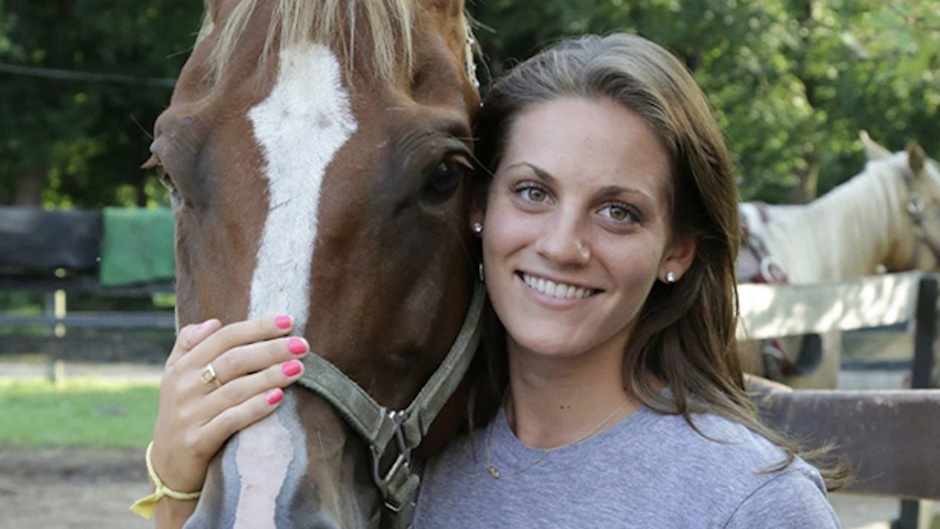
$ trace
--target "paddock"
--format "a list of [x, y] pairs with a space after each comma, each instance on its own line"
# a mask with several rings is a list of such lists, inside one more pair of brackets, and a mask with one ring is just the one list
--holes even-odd
[[[56, 447], [27, 448], [0, 444], [0, 511], [5, 515], [0, 521], [0, 529], [16, 529], [35, 525], [52, 529], [62, 529], [94, 527], [102, 529], [143, 529], [152, 527], [152, 523], [128, 514], [127, 507], [132, 501], [149, 492], [143, 461], [143, 449]], [[845, 529], [888, 529], [890, 522], [900, 516], [900, 503], [895, 498], [852, 494], [832, 494], [830, 499]], [[104, 379], [146, 379], [155, 384], [160, 375], [160, 367], [137, 364], [109, 364], [70, 362], [65, 365], [68, 379], [94, 375]], [[42, 378], [46, 375], [42, 364], [9, 363], [0, 358], [0, 379]], [[884, 378], [870, 377], [868, 372], [852, 372], [855, 379], [867, 383], [884, 385]]]
[[[779, 386], [762, 384], [756, 399], [768, 419], [783, 430], [820, 442], [834, 437], [848, 456], [863, 463], [855, 486], [832, 498], [846, 527], [870, 527], [867, 522], [896, 520], [897, 529], [928, 528], [931, 504], [908, 501], [899, 504], [897, 498], [940, 500], [940, 445], [932, 441], [940, 435], [940, 390], [933, 389], [936, 380], [935, 345], [938, 276], [909, 272], [809, 285], [742, 285], [739, 290], [742, 316], [739, 338], [759, 339], [836, 330], [860, 333], [864, 329], [892, 329], [908, 334], [908, 357], [874, 358], [891, 380], [874, 381], [870, 372], [850, 371], [856, 383], [870, 388], [829, 391], [792, 390]], [[108, 287], [101, 283], [101, 240], [81, 267], [63, 260], [32, 265], [28, 274], [6, 262], [0, 278], [0, 289], [42, 292], [47, 305], [41, 315], [0, 314], [0, 325], [9, 328], [28, 326], [46, 329], [46, 334], [30, 342], [49, 362], [16, 364], [0, 360], [0, 378], [105, 376], [112, 377], [159, 376], [159, 367], [128, 364], [87, 363], [69, 354], [69, 338], [82, 328], [113, 329], [120, 333], [147, 326], [171, 336], [173, 324], [172, 312], [130, 315], [119, 313], [73, 313], [66, 309], [69, 294], [131, 297], [173, 293], [168, 278]], [[92, 484], [106, 497], [80, 503], [105, 505], [100, 513], [123, 513], [123, 509], [106, 507], [108, 501], [121, 503], [146, 488], [146, 479], [138, 480], [139, 451], [104, 450], [104, 456], [92, 450], [82, 462], [67, 462], [58, 448], [40, 449], [35, 458], [19, 448], [0, 445], [0, 469], [6, 478], [0, 485], [0, 510], [12, 513], [29, 506], [23, 514], [9, 518], [21, 522], [52, 505], [53, 497], [90, 498], [87, 485]], [[848, 350], [844, 362], [855, 368], [870, 359]], [[68, 526], [61, 520], [49, 519], [47, 527]], [[115, 482], [122, 491], [136, 491], [125, 495], [113, 492]], [[858, 513], [877, 504], [875, 511], [863, 516]], [[114, 525], [128, 527], [128, 517]], [[23, 252], [4, 253], [22, 258]]]
[[740, 285], [739, 290], [741, 318], [738, 339], [767, 339], [812, 333], [840, 332], [908, 325], [912, 332], [909, 389], [825, 390], [796, 390], [761, 379], [752, 381], [755, 399], [765, 419], [773, 426], [800, 439], [809, 447], [819, 447], [835, 442], [834, 455], [846, 457], [855, 468], [855, 478], [846, 491], [850, 494], [868, 494], [905, 499], [894, 527], [898, 529], [918, 529], [931, 526], [932, 502], [915, 500], [940, 500], [940, 446], [935, 441], [940, 435], [940, 390], [936, 390], [935, 349], [937, 322], [938, 276], [908, 272], [805, 285]]

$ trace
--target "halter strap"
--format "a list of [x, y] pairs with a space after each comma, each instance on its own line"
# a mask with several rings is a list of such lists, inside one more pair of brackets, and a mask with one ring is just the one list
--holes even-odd
[[[770, 251], [764, 239], [754, 227], [749, 224], [749, 217], [745, 215], [741, 217], [742, 239], [742, 246], [739, 250], [739, 257], [735, 272], [738, 282], [748, 282], [772, 284], [789, 284], [787, 270]], [[759, 215], [761, 224], [765, 225], [770, 223], [770, 218], [766, 202], [754, 202], [753, 204]]]
[[904, 179], [908, 193], [908, 197], [905, 209], [908, 215], [915, 227], [920, 233], [915, 234], [914, 249], [909, 263], [908, 268], [913, 269], [916, 267], [919, 256], [921, 246], [926, 246], [934, 258], [936, 263], [940, 266], [940, 243], [929, 235], [925, 226], [923, 214], [925, 209], [925, 202], [913, 188], [913, 183], [914, 175], [910, 168], [905, 167], [905, 177]]
[[[299, 382], [331, 404], [336, 410], [370, 447], [373, 459], [373, 477], [396, 527], [410, 527], [419, 480], [411, 465], [410, 452], [422, 442], [431, 424], [456, 389], [470, 364], [480, 340], [482, 315], [486, 295], [483, 283], [476, 283], [472, 300], [462, 327], [454, 343], [441, 364], [405, 410], [389, 410], [379, 404], [360, 386], [323, 357], [311, 353], [304, 358], [305, 372]], [[382, 472], [382, 462], [388, 460], [387, 456], [396, 456], [386, 472]], [[386, 454], [394, 439], [397, 453]], [[373, 518], [372, 525], [376, 524], [380, 518]]]

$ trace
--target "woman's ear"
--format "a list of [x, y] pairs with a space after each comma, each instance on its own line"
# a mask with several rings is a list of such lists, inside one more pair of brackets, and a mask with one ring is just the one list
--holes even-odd
[[690, 267], [694, 259], [696, 251], [696, 242], [692, 234], [688, 233], [682, 233], [675, 236], [670, 246], [665, 254], [660, 267], [658, 277], [664, 282], [673, 283], [679, 280]]

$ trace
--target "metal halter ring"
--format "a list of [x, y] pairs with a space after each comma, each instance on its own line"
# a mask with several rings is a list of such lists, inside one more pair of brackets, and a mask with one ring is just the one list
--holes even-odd
[[217, 388], [221, 388], [222, 384], [218, 377], [213, 365], [210, 362], [204, 369], [201, 374], [202, 381], [206, 384], [214, 383]]

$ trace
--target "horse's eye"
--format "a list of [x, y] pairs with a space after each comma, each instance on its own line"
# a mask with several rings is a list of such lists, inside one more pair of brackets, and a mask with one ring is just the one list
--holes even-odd
[[157, 169], [157, 173], [160, 181], [162, 185], [167, 188], [171, 192], [176, 192], [177, 190], [172, 178], [163, 166], [159, 166]]
[[175, 207], [180, 201], [180, 196], [176, 185], [172, 177], [156, 155], [152, 155], [142, 166], [143, 169], [154, 169], [162, 185], [169, 191], [171, 201]]
[[466, 170], [470, 165], [467, 160], [459, 156], [455, 156], [451, 155], [441, 160], [434, 170], [427, 182], [426, 191], [431, 198], [437, 201], [442, 201], [448, 199], [455, 193], [459, 186]]
[[162, 163], [156, 155], [152, 155], [141, 167], [146, 170], [154, 169], [162, 185], [172, 192], [177, 190], [176, 186], [171, 176]]

